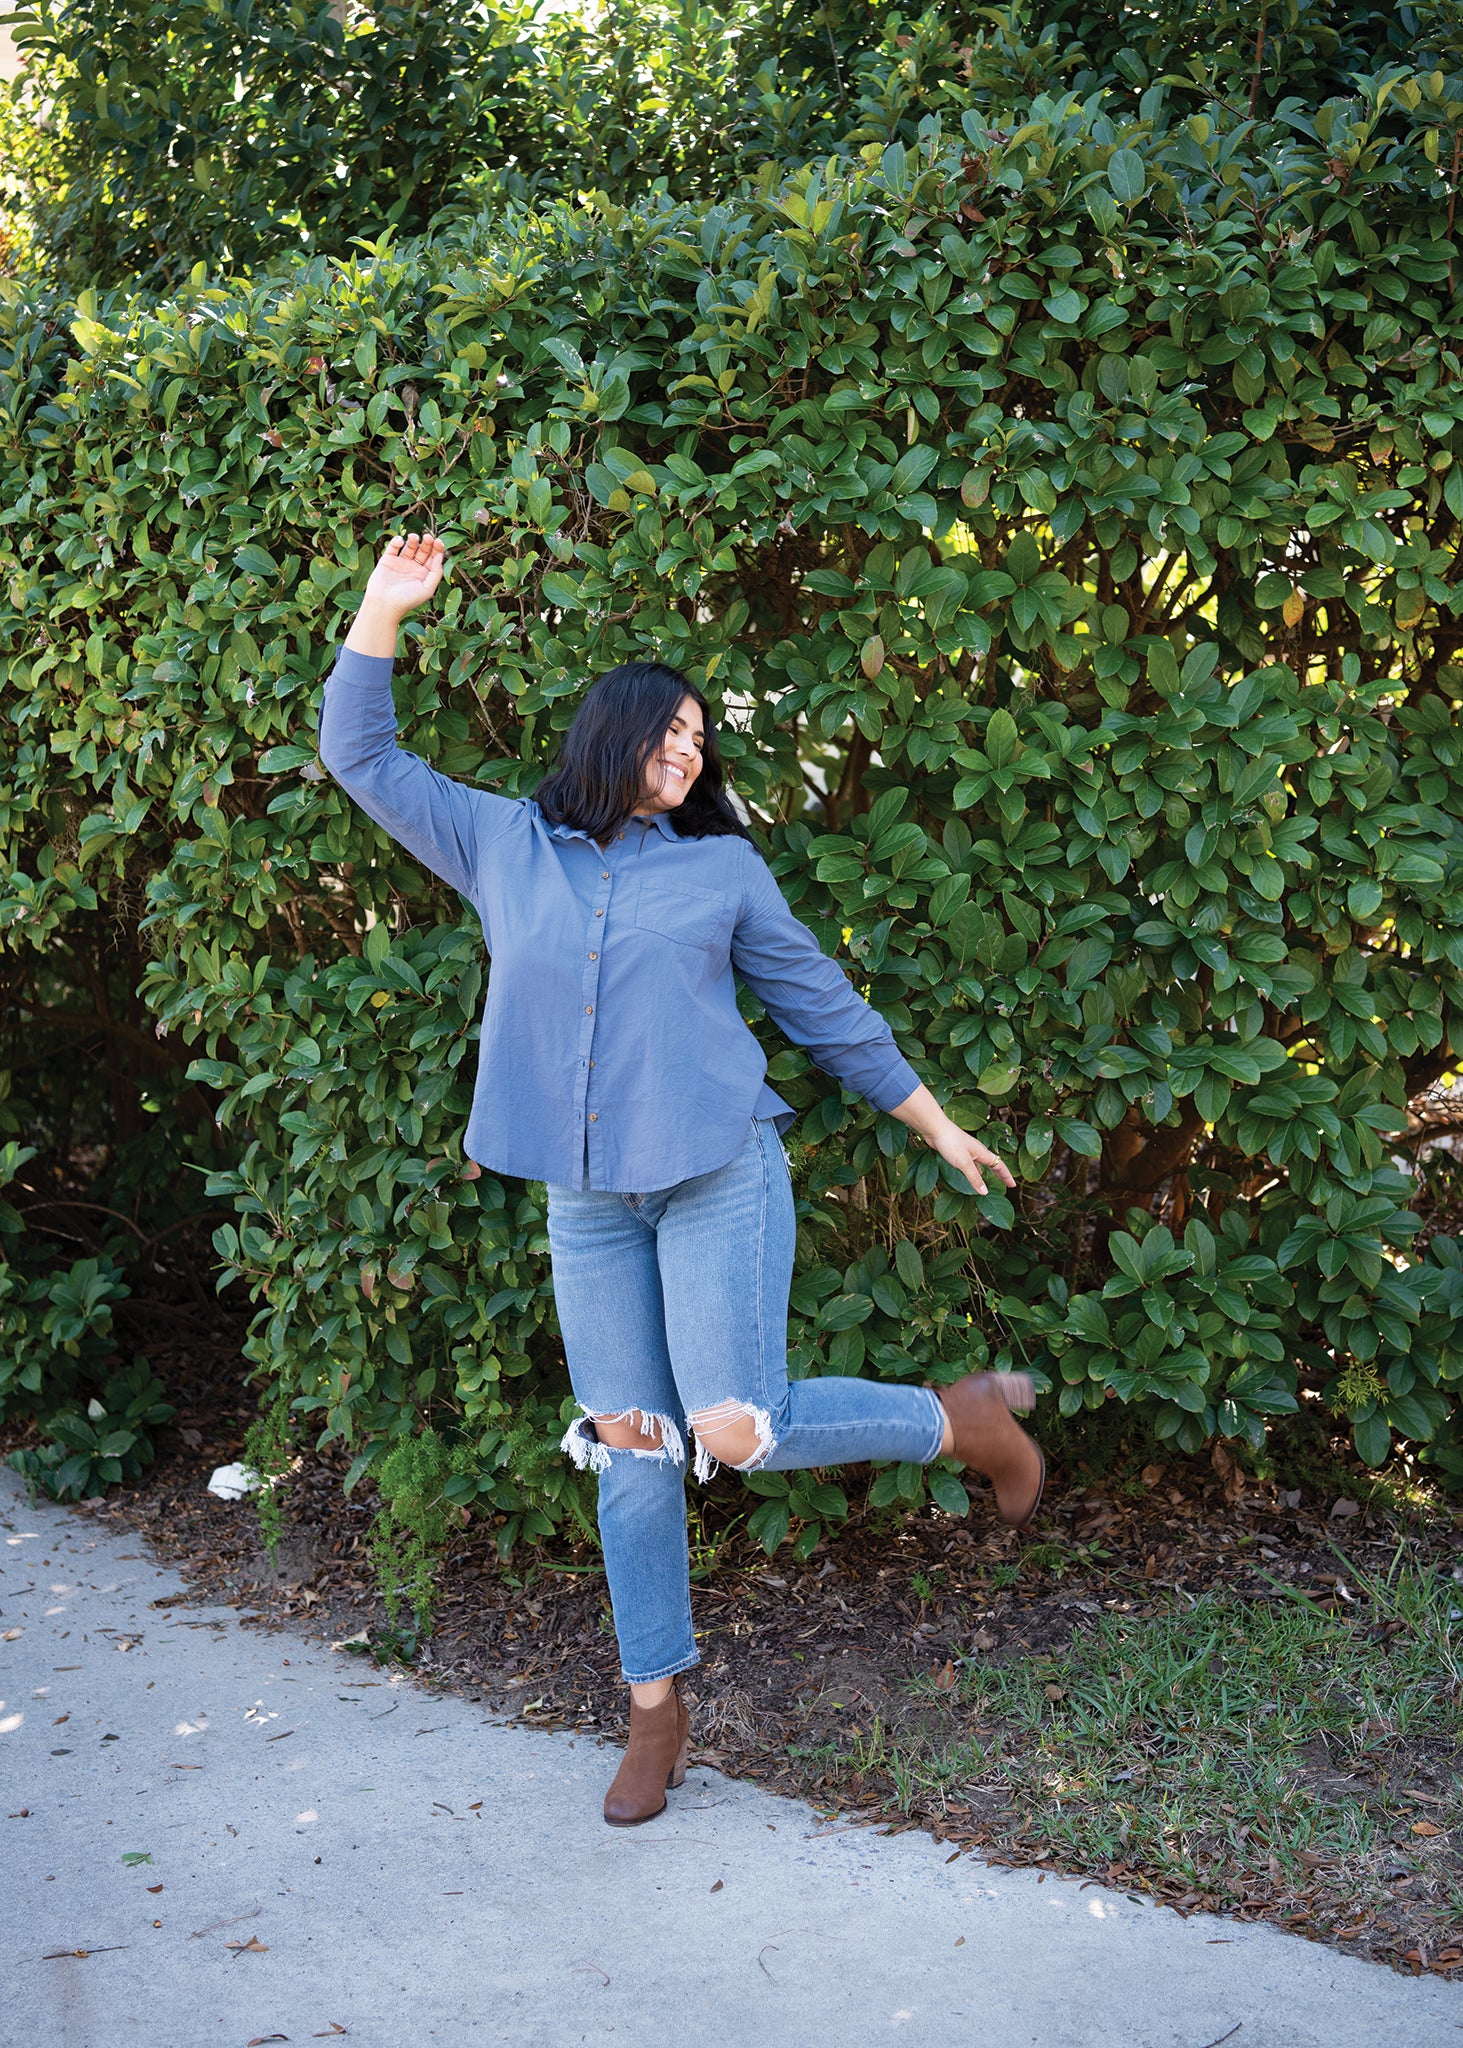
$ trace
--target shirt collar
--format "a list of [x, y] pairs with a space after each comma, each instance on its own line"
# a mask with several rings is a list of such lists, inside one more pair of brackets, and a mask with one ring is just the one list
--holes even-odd
[[[561, 839], [590, 838], [584, 830], [559, 821], [548, 826], [550, 835]], [[655, 813], [650, 820], [638, 821], [658, 828], [663, 836], [673, 840], [678, 837], [667, 813]]]

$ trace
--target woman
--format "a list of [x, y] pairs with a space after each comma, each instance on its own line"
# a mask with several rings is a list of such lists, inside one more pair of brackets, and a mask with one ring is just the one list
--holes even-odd
[[790, 911], [727, 798], [707, 701], [672, 668], [632, 662], [589, 687], [537, 800], [511, 800], [452, 781], [397, 746], [390, 678], [401, 620], [432, 597], [444, 567], [441, 541], [412, 533], [386, 546], [325, 690], [320, 733], [321, 761], [367, 814], [475, 906], [493, 962], [466, 1151], [488, 1169], [547, 1182], [554, 1294], [579, 1415], [562, 1447], [599, 1477], [599, 1522], [624, 1677], [631, 1687], [630, 1744], [605, 1801], [605, 1820], [623, 1826], [652, 1818], [685, 1774], [689, 1727], [678, 1678], [698, 1661], [690, 1608], [684, 1484], [689, 1430], [698, 1480], [722, 1463], [757, 1471], [953, 1456], [992, 1480], [1000, 1515], [1018, 1528], [1034, 1516], [1045, 1476], [1042, 1455], [1009, 1411], [1033, 1405], [1025, 1374], [973, 1374], [942, 1390], [835, 1376], [788, 1384], [784, 1337], [794, 1249], [794, 1206], [781, 1136], [793, 1114], [765, 1084], [765, 1058], [736, 1010], [734, 971], [821, 1067], [912, 1128], [982, 1194], [987, 1169], [1012, 1186], [1007, 1167], [945, 1114], [896, 1048], [890, 1031]]

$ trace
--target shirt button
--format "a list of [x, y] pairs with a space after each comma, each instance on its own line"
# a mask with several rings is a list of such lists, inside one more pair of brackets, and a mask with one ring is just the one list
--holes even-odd
[[602, 879], [610, 879], [610, 871], [602, 871]]
[[593, 1005], [585, 1005], [585, 1014], [593, 1014]]
[[596, 1112], [589, 1112], [589, 1121], [596, 1121], [598, 1120]]
[[599, 956], [596, 951], [590, 951], [588, 958], [592, 961], [597, 960]]
[[602, 917], [604, 913], [603, 909], [596, 909], [595, 914], [596, 917]]

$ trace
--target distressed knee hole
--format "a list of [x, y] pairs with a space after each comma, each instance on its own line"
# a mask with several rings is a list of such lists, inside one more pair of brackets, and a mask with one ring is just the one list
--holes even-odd
[[599, 1440], [615, 1448], [642, 1450], [660, 1448], [663, 1441], [663, 1426], [659, 1417], [632, 1410], [610, 1415], [592, 1415], [588, 1417]]
[[567, 1453], [578, 1469], [602, 1473], [609, 1469], [611, 1451], [620, 1450], [637, 1457], [685, 1464], [685, 1450], [680, 1431], [671, 1417], [630, 1409], [616, 1414], [599, 1415], [586, 1411], [576, 1418], [564, 1435], [560, 1448]]
[[710, 1478], [721, 1463], [741, 1470], [751, 1470], [761, 1463], [774, 1447], [769, 1411], [736, 1401], [728, 1401], [690, 1415], [688, 1421], [696, 1440], [695, 1478], [702, 1483]]

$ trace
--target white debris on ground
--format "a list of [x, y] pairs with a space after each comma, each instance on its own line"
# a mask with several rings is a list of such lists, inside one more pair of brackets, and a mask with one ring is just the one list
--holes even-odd
[[263, 1487], [265, 1483], [258, 1473], [240, 1463], [235, 1463], [215, 1469], [207, 1485], [207, 1492], [225, 1500], [238, 1500]]

